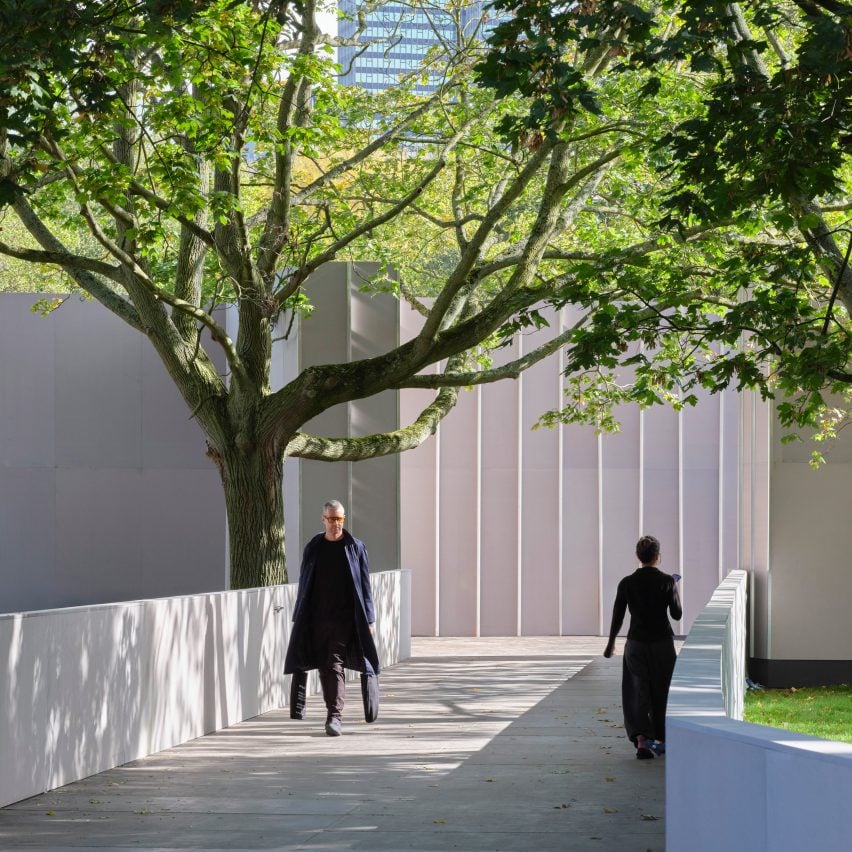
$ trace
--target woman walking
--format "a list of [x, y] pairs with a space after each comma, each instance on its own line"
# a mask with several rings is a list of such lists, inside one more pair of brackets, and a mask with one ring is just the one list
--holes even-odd
[[626, 610], [630, 611], [630, 623], [624, 653], [622, 681], [622, 699], [626, 733], [635, 746], [637, 759], [648, 759], [665, 752], [665, 718], [667, 698], [676, 658], [673, 631], [667, 615], [678, 621], [683, 614], [677, 585], [678, 575], [669, 575], [659, 570], [660, 542], [652, 536], [643, 536], [636, 544], [636, 556], [642, 565], [618, 584], [608, 642], [603, 655], [608, 658], [613, 656], [616, 636], [621, 628]]

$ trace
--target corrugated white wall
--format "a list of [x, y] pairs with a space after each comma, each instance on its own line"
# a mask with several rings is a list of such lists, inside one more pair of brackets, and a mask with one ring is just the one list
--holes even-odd
[[[708, 397], [680, 413], [661, 407], [641, 412], [632, 406], [620, 412], [621, 433], [598, 436], [592, 429], [575, 426], [532, 430], [541, 413], [559, 405], [561, 394], [561, 361], [555, 356], [538, 364], [517, 379], [464, 391], [457, 407], [443, 422], [435, 439], [401, 457], [401, 527], [402, 565], [412, 570], [414, 635], [561, 635], [606, 633], [617, 581], [636, 567], [633, 549], [639, 534], [654, 534], [662, 541], [664, 570], [683, 574], [684, 620], [675, 628], [685, 633], [724, 575], [738, 565], [740, 397], [734, 393]], [[572, 320], [567, 311], [551, 320], [551, 329], [520, 337], [500, 358], [512, 361]], [[431, 397], [426, 391], [410, 390], [400, 394], [400, 423], [409, 423]], [[416, 334], [422, 318], [402, 306], [400, 339]]]

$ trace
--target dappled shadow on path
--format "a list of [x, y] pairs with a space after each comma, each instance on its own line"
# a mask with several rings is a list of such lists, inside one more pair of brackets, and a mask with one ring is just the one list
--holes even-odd
[[272, 849], [467, 849], [662, 849], [662, 761], [636, 762], [620, 727], [619, 691], [620, 661], [591, 661], [588, 655], [571, 653], [568, 640], [565, 654], [513, 653], [510, 647], [501, 655], [420, 656], [385, 670], [380, 721], [370, 726], [360, 720], [360, 693], [350, 685], [342, 738], [327, 738], [323, 732], [324, 713], [319, 697], [309, 699], [307, 720], [291, 721], [286, 711], [277, 711], [0, 811], [1, 848]]

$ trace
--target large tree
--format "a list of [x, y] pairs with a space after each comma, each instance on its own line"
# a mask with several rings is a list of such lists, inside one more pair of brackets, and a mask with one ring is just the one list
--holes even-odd
[[[2, 198], [25, 226], [34, 244], [0, 243], [0, 252], [21, 261], [60, 266], [81, 289], [149, 338], [208, 440], [208, 454], [220, 470], [226, 501], [234, 588], [285, 580], [281, 478], [284, 457], [352, 460], [405, 450], [422, 442], [454, 404], [458, 391], [452, 375], [468, 368], [478, 346], [547, 293], [536, 275], [550, 242], [619, 151], [617, 126], [604, 151], [573, 138], [568, 118], [556, 122], [554, 139], [514, 151], [488, 135], [492, 99], [468, 84], [473, 45], [462, 29], [429, 59], [444, 81], [434, 96], [416, 96], [417, 75], [381, 97], [337, 87], [327, 39], [317, 25], [317, 2], [256, 2], [116, 3], [16, 4], [19, 17], [5, 21], [9, 42], [2, 69], [4, 113], [0, 142]], [[435, 227], [439, 278], [426, 295], [434, 297], [417, 338], [374, 359], [310, 367], [279, 391], [270, 389], [270, 360], [276, 324], [285, 313], [307, 309], [304, 282], [323, 264], [368, 250], [390, 224], [407, 211]], [[448, 381], [416, 421], [391, 434], [336, 440], [306, 435], [299, 428], [326, 408], [406, 384], [423, 369], [439, 362]], [[90, 251], [75, 250], [60, 239], [56, 224], [88, 230]], [[215, 318], [214, 307], [231, 302], [239, 315], [235, 340]], [[226, 377], [217, 370], [208, 346], [218, 347], [227, 362]], [[459, 4], [449, 4], [448, 14], [460, 17]], [[67, 217], [66, 199], [74, 201], [74, 216]], [[553, 350], [530, 355], [523, 366]]]
[[[498, 28], [489, 54], [462, 25], [462, 1], [424, 4], [458, 21], [457, 38], [441, 40], [426, 61], [441, 84], [433, 94], [419, 95], [420, 71], [379, 96], [337, 85], [329, 38], [317, 26], [317, 0], [301, 2], [109, 2], [52, 4], [23, 0], [5, 32], [18, 37], [1, 55], [0, 198], [24, 225], [30, 242], [0, 239], [0, 253], [23, 262], [56, 265], [80, 288], [149, 338], [207, 438], [208, 452], [222, 474], [230, 533], [232, 586], [243, 587], [285, 580], [281, 476], [284, 457], [354, 461], [415, 447], [431, 434], [466, 385], [512, 377], [547, 355], [567, 346], [574, 403], [553, 417], [579, 417], [607, 426], [611, 404], [622, 400], [687, 402], [695, 382], [718, 390], [733, 379], [769, 389], [762, 369], [770, 355], [788, 365], [813, 350], [807, 370], [781, 372], [794, 384], [821, 389], [847, 370], [847, 316], [821, 292], [834, 287], [812, 245], [788, 227], [769, 208], [677, 222], [666, 200], [679, 197], [681, 176], [666, 149], [674, 125], [706, 117], [706, 81], [674, 54], [619, 69], [618, 58], [626, 54], [624, 10], [648, 24], [648, 38], [678, 24], [675, 16], [657, 22], [632, 4], [616, 7], [622, 18], [596, 17], [587, 6], [514, 3], [516, 29]], [[282, 389], [272, 391], [269, 380], [273, 334], [296, 312], [310, 310], [304, 283], [325, 262], [355, 258], [381, 260], [385, 270], [370, 286], [395, 291], [424, 315], [417, 337], [373, 359], [307, 368]], [[392, 433], [353, 439], [307, 435], [302, 425], [330, 406], [404, 386], [435, 388], [435, 397], [415, 421]], [[519, 360], [495, 369], [488, 352], [569, 305], [574, 325]], [[221, 303], [233, 304], [239, 318], [235, 341], [214, 317]], [[627, 361], [636, 379], [625, 384], [615, 370]], [[226, 376], [215, 368], [212, 346], [224, 354]], [[749, 349], [737, 346], [743, 329], [754, 335]], [[72, 246], [61, 236], [75, 228], [83, 233]]]

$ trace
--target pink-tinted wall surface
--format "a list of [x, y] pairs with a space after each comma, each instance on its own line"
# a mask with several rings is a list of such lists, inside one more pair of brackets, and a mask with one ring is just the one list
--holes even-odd
[[[558, 354], [540, 363], [516, 379], [463, 391], [458, 405], [443, 422], [436, 437], [401, 457], [401, 565], [412, 570], [412, 621], [415, 635], [554, 635], [607, 633], [617, 581], [636, 567], [633, 549], [639, 534], [655, 534], [662, 542], [664, 570], [683, 574], [684, 618], [674, 628], [684, 634], [722, 577], [739, 564], [737, 532], [740, 401], [735, 393], [702, 399], [697, 407], [684, 410], [626, 408], [620, 412], [621, 432], [597, 436], [593, 429], [571, 425], [533, 430], [541, 414], [560, 405], [561, 363]], [[571, 316], [550, 316], [551, 328], [517, 338], [513, 348], [499, 353], [499, 360], [511, 361], [565, 327]], [[409, 423], [432, 397], [424, 391], [402, 391], [400, 402], [400, 424]], [[400, 339], [411, 338], [420, 326], [421, 318], [402, 305]]]

